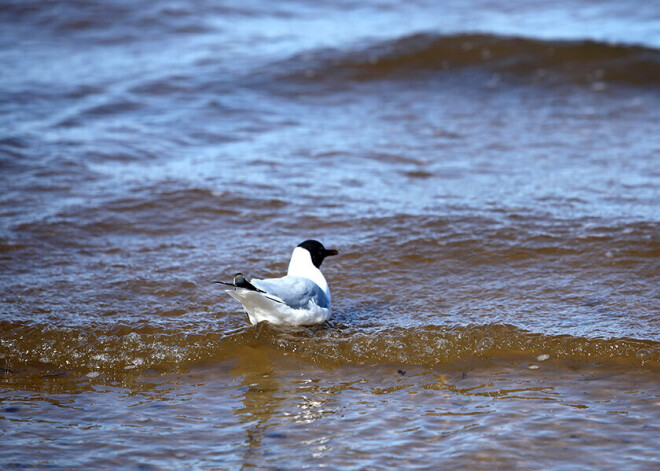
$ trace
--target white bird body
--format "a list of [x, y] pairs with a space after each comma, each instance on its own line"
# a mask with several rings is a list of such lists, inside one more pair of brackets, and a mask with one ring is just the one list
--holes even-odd
[[239, 283], [234, 281], [235, 288], [225, 291], [231, 296], [240, 302], [247, 313], [250, 323], [254, 325], [265, 320], [273, 324], [294, 326], [311, 325], [322, 323], [329, 319], [332, 313], [331, 296], [328, 284], [319, 267], [324, 257], [337, 254], [336, 250], [327, 250], [317, 241], [305, 241], [294, 249], [289, 265], [287, 275], [280, 278], [256, 279], [246, 282], [242, 276]]

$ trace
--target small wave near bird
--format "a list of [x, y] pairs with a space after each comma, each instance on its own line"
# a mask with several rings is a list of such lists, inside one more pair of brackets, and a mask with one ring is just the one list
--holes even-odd
[[293, 251], [286, 276], [277, 278], [247, 280], [241, 273], [236, 274], [232, 283], [216, 282], [234, 287], [225, 291], [241, 303], [248, 316], [250, 323], [255, 325], [263, 321], [278, 325], [299, 326], [307, 326], [323, 323], [332, 316], [331, 293], [327, 282], [319, 268], [326, 257], [337, 255], [339, 251], [332, 249], [326, 249], [323, 244], [315, 240], [306, 240], [298, 245]]

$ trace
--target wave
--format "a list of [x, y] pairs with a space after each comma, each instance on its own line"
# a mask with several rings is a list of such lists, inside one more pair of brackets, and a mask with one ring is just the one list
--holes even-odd
[[[57, 40], [61, 40], [63, 35], [86, 40], [91, 43], [110, 44], [133, 43], [155, 35], [163, 37], [169, 34], [184, 35], [206, 33], [216, 31], [199, 19], [199, 8], [181, 4], [174, 5], [167, 2], [156, 2], [148, 7], [137, 7], [122, 1], [95, 2], [88, 0], [41, 2], [30, 0], [23, 1], [11, 0], [3, 3], [3, 14], [8, 24], [23, 24], [30, 28], [33, 33], [39, 35], [49, 35]], [[242, 16], [251, 14], [251, 10], [220, 5], [207, 5], [205, 9], [206, 16], [213, 15], [225, 16], [232, 15]], [[145, 34], [148, 30], [152, 34]]]
[[35, 218], [15, 226], [15, 230], [33, 236], [49, 239], [56, 237], [66, 238], [67, 244], [72, 244], [76, 240], [84, 240], [91, 235], [106, 235], [114, 233], [157, 234], [171, 234], [177, 231], [189, 230], [192, 225], [202, 224], [209, 219], [225, 218], [239, 224], [245, 222], [244, 211], [252, 211], [257, 213], [277, 210], [287, 206], [287, 202], [274, 198], [262, 198], [246, 196], [231, 192], [217, 192], [200, 188], [161, 188], [157, 185], [145, 187], [125, 196], [102, 199], [87, 205], [72, 205], [44, 218]]
[[56, 327], [22, 322], [0, 321], [0, 366], [7, 375], [36, 368], [41, 371], [63, 370], [81, 375], [92, 373], [114, 378], [128, 373], [149, 370], [173, 371], [216, 359], [229, 358], [239, 348], [245, 346], [262, 346], [298, 355], [322, 366], [333, 366], [357, 364], [382, 364], [438, 366], [448, 362], [472, 357], [494, 359], [520, 354], [535, 362], [551, 359], [635, 367], [642, 365], [656, 367], [660, 365], [660, 342], [628, 338], [592, 339], [567, 335], [549, 335], [527, 331], [511, 325], [490, 324], [486, 325], [434, 326], [360, 329], [337, 323], [309, 329], [284, 330], [263, 324], [257, 328], [247, 327], [225, 332], [209, 329], [187, 331], [148, 325], [133, 326], [122, 324], [110, 328]]
[[507, 78], [517, 78], [538, 83], [559, 83], [566, 82], [592, 84], [600, 84], [609, 82], [656, 88], [660, 85], [660, 51], [652, 48], [630, 45], [604, 43], [591, 40], [574, 41], [564, 40], [544, 40], [483, 34], [461, 34], [451, 35], [418, 34], [374, 44], [352, 51], [324, 50], [299, 54], [279, 65], [286, 78], [310, 81], [345, 80], [363, 81], [422, 78], [430, 75], [434, 77], [450, 77], [461, 71], [468, 70], [472, 73], [482, 71], [491, 75], [490, 79]]

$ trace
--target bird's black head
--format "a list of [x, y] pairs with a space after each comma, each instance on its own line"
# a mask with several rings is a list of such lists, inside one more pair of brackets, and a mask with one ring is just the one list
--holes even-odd
[[319, 242], [315, 240], [306, 240], [297, 246], [306, 249], [310, 253], [313, 264], [319, 269], [325, 257], [337, 255], [339, 251], [332, 249], [327, 249]]

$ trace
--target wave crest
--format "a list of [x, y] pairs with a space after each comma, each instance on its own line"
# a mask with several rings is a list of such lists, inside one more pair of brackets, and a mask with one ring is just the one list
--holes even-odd
[[97, 372], [112, 377], [149, 369], [170, 371], [190, 367], [197, 363], [230, 357], [240, 347], [249, 345], [269, 347], [300, 355], [322, 366], [337, 366], [351, 364], [386, 364], [436, 366], [452, 361], [474, 357], [494, 359], [523, 354], [531, 359], [544, 358], [582, 362], [611, 363], [636, 367], [642, 365], [660, 366], [660, 343], [629, 338], [591, 339], [566, 335], [555, 336], [529, 332], [511, 325], [495, 325], [437, 326], [359, 329], [344, 325], [327, 325], [311, 329], [284, 330], [266, 325], [242, 328], [231, 332], [186, 332], [143, 326], [136, 328], [121, 326], [105, 331], [81, 328], [57, 328], [0, 321], [2, 336], [0, 340], [0, 364], [7, 373], [33, 368], [63, 369], [80, 373]]
[[559, 82], [588, 83], [615, 82], [639, 86], [658, 87], [660, 83], [660, 51], [646, 47], [590, 41], [543, 40], [482, 34], [465, 34], [449, 35], [417, 34], [375, 44], [362, 49], [348, 52], [326, 50], [298, 55], [281, 65], [291, 73], [288, 77], [304, 78], [310, 81], [320, 81], [406, 79], [433, 75], [452, 76], [461, 70], [481, 71], [510, 78], [520, 78], [539, 82], [554, 83]]

